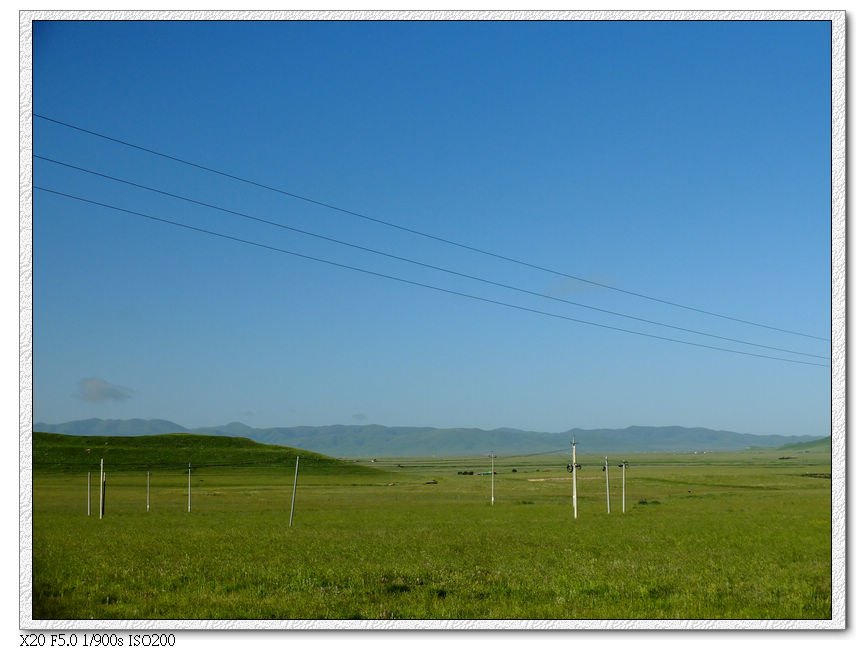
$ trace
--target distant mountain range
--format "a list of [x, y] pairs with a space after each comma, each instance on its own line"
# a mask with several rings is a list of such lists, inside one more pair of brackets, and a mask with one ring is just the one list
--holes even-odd
[[196, 433], [249, 438], [258, 442], [296, 447], [335, 457], [350, 458], [355, 457], [460, 456], [478, 454], [530, 454], [555, 451], [569, 450], [572, 437], [577, 440], [579, 453], [588, 453], [737, 451], [752, 448], [773, 448], [819, 440], [821, 436], [791, 436], [746, 434], [702, 428], [633, 426], [623, 429], [574, 429], [558, 433], [537, 432], [506, 428], [487, 430], [469, 428], [391, 427], [376, 425], [345, 425], [254, 428], [239, 422], [219, 426], [190, 429], [171, 421], [155, 419], [132, 419], [120, 420], [86, 419], [58, 424], [36, 423], [33, 431], [74, 435], [133, 436], [173, 433]]

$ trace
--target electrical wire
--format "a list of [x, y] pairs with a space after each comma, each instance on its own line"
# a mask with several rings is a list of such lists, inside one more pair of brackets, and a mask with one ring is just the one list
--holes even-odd
[[197, 232], [321, 263], [374, 276], [488, 303], [568, 321], [620, 332], [697, 347], [753, 357], [819, 367], [829, 367], [829, 365], [760, 354], [677, 339], [593, 322], [482, 297], [373, 271], [264, 244], [138, 212], [112, 205], [39, 186], [33, 185], [35, 189], [83, 202]]
[[239, 176], [168, 154], [34, 112], [33, 117], [37, 118], [112, 142], [253, 186], [332, 210], [432, 240], [519, 265], [632, 296], [722, 319], [802, 337], [829, 342], [828, 338], [795, 331], [722, 314], [603, 283], [583, 277], [549, 268], [424, 232], [308, 197], [243, 177]]
[[367, 252], [430, 269], [435, 270], [495, 286], [611, 315], [698, 335], [750, 346], [807, 357], [828, 360], [828, 356], [802, 352], [785, 348], [767, 345], [674, 325], [580, 303], [480, 277], [378, 250], [258, 217], [145, 185], [40, 155], [34, 153], [34, 158], [79, 171], [95, 176], [212, 209], [243, 218]]

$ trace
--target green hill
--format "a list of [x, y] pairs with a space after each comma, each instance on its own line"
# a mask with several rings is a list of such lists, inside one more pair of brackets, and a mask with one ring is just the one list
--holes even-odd
[[787, 451], [796, 451], [805, 452], [809, 451], [822, 452], [829, 452], [831, 449], [831, 439], [829, 436], [815, 440], [790, 444], [779, 447], [779, 449]]
[[279, 468], [283, 467], [292, 469], [299, 455], [306, 472], [367, 474], [378, 473], [376, 469], [342, 461], [306, 450], [289, 447], [263, 444], [244, 438], [180, 433], [174, 434], [135, 436], [77, 436], [61, 434], [33, 432], [33, 470], [74, 471], [98, 470], [101, 458], [112, 470], [185, 469], [190, 462], [194, 468], [214, 467]]

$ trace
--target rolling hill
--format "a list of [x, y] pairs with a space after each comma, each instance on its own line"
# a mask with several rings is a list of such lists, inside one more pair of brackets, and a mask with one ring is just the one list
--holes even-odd
[[263, 444], [244, 438], [185, 433], [136, 436], [80, 436], [38, 432], [33, 433], [33, 470], [73, 471], [98, 467], [101, 458], [115, 470], [144, 470], [154, 468], [185, 470], [190, 462], [195, 467], [293, 468], [297, 457], [301, 458], [306, 473], [378, 473], [378, 470], [300, 449]]
[[190, 429], [176, 423], [164, 420], [108, 420], [90, 419], [57, 424], [36, 423], [33, 430], [80, 436], [106, 435], [119, 436], [147, 436], [172, 433], [194, 433], [220, 437], [243, 437], [260, 443], [306, 449], [338, 458], [486, 455], [493, 451], [498, 454], [532, 454], [569, 449], [572, 437], [578, 441], [578, 453], [733, 451], [751, 448], [774, 448], [784, 445], [813, 443], [819, 436], [755, 435], [701, 428], [632, 426], [624, 429], [573, 429], [558, 433], [547, 433], [506, 428], [491, 430], [471, 428], [393, 427], [377, 425], [347, 425], [256, 428], [237, 422], [219, 426]]
[[781, 446], [778, 448], [786, 451], [815, 452], [828, 452], [831, 448], [831, 438], [828, 436], [814, 440], [788, 444]]

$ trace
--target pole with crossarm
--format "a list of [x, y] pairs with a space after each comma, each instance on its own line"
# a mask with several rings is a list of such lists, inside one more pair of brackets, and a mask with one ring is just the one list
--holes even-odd
[[622, 512], [625, 513], [625, 499], [626, 477], [626, 469], [628, 466], [628, 461], [621, 461], [623, 462], [618, 466], [622, 468], [622, 479], [623, 483], [622, 490]]
[[576, 473], [582, 466], [576, 463], [576, 443], [575, 439], [572, 439], [572, 462], [567, 465], [567, 471], [573, 473], [572, 488], [572, 497], [574, 516], [575, 521], [578, 515], [577, 478]]
[[576, 468], [576, 444], [575, 439], [572, 439], [572, 468], [573, 466], [572, 475], [573, 480], [572, 497], [574, 516], [575, 521], [578, 515], [577, 489]]
[[608, 459], [605, 455], [604, 463], [604, 467], [606, 486], [606, 496], [607, 514], [610, 514], [610, 495], [609, 478]]

